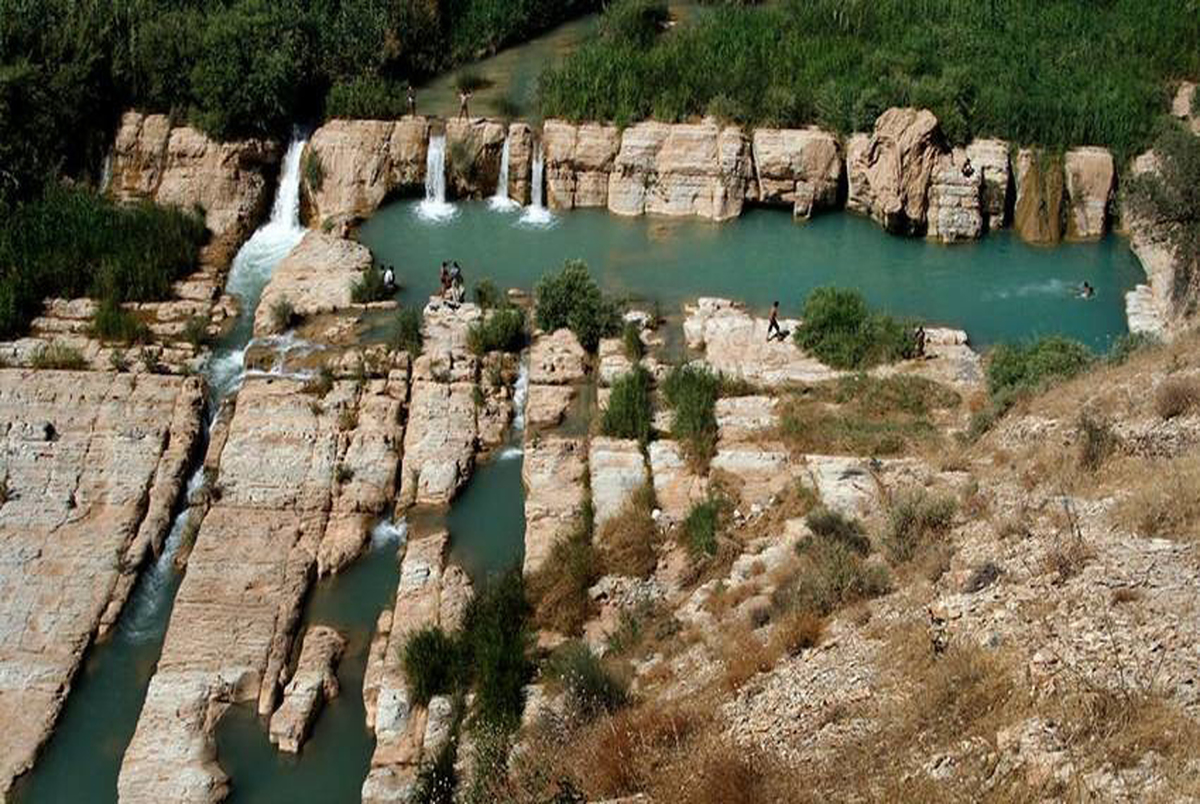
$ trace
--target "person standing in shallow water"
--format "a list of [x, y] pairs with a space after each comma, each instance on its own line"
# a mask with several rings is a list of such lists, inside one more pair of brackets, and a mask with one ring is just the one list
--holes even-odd
[[777, 337], [782, 341], [783, 335], [778, 319], [779, 303], [777, 300], [773, 302], [770, 312], [768, 326], [767, 341], [769, 342]]

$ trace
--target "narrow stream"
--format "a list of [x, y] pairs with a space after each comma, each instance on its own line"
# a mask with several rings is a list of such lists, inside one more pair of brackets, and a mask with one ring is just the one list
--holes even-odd
[[[62, 804], [66, 802], [115, 802], [120, 761], [135, 729], [149, 681], [157, 663], [182, 573], [174, 566], [174, 557], [191, 512], [186, 506], [176, 514], [162, 553], [140, 576], [109, 638], [89, 649], [50, 740], [32, 770], [19, 780], [11, 800], [25, 804]], [[205, 371], [209, 387], [208, 427], [221, 403], [238, 389], [244, 369], [244, 355], [252, 333], [254, 309], [274, 268], [304, 235], [299, 222], [299, 190], [300, 158], [305, 140], [297, 136], [289, 146], [282, 165], [280, 183], [269, 221], [257, 230], [235, 257], [225, 289], [240, 298], [242, 311], [233, 328], [217, 345]], [[198, 488], [203, 479], [199, 467], [187, 483], [188, 492]]]

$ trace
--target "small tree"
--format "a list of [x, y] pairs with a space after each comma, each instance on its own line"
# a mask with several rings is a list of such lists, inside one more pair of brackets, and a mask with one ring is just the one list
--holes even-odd
[[551, 332], [564, 327], [571, 329], [585, 349], [594, 354], [601, 338], [617, 334], [620, 326], [620, 316], [616, 305], [604, 297], [599, 287], [591, 277], [586, 263], [578, 260], [566, 261], [561, 272], [544, 275], [535, 286], [536, 310], [536, 324], [544, 331]]

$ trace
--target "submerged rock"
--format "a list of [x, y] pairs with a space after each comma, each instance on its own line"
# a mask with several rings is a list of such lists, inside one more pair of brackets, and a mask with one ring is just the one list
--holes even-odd
[[269, 726], [269, 738], [281, 751], [297, 753], [305, 739], [323, 703], [337, 696], [339, 689], [336, 673], [336, 666], [345, 648], [346, 640], [331, 627], [315, 624], [309, 628], [303, 639], [301, 652], [296, 669], [283, 694], [283, 703], [272, 715]]

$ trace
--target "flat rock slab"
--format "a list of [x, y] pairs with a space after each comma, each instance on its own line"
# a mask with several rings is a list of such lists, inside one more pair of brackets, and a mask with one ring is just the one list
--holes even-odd
[[640, 446], [636, 440], [599, 437], [593, 439], [590, 446], [589, 465], [591, 488], [597, 529], [621, 511], [636, 490], [642, 487], [649, 479]]
[[648, 449], [656, 501], [666, 516], [676, 521], [682, 521], [694, 505], [704, 500], [706, 496], [706, 479], [695, 473], [688, 463], [684, 453], [678, 442], [664, 439], [651, 442]]
[[740, 496], [744, 503], [765, 505], [770, 498], [795, 481], [789, 453], [783, 445], [768, 442], [760, 444], [721, 444], [710, 465], [711, 471], [727, 473], [740, 487]]
[[305, 633], [296, 669], [283, 694], [283, 702], [271, 717], [268, 737], [283, 751], [296, 753], [307, 736], [322, 704], [338, 695], [339, 689], [336, 673], [336, 666], [345, 648], [346, 641], [335, 629], [322, 625], [314, 625]]
[[718, 427], [719, 439], [723, 441], [744, 440], [771, 431], [778, 424], [777, 407], [777, 399], [769, 396], [743, 396], [717, 399], [714, 411]]
[[400, 504], [447, 504], [466, 482], [473, 468], [477, 439], [477, 428], [475, 394], [477, 386], [472, 382], [440, 382], [428, 380], [418, 380], [413, 383], [405, 441], [400, 498]]
[[202, 384], [195, 379], [82, 372], [0, 370], [0, 431], [3, 435], [6, 499], [0, 506], [0, 719], [6, 735], [0, 743], [0, 798], [6, 794], [14, 778], [31, 766], [39, 746], [49, 736], [83, 653], [97, 631], [115, 620], [151, 544], [162, 543], [201, 428]]
[[530, 384], [570, 384], [580, 382], [586, 374], [587, 366], [587, 355], [574, 334], [568, 329], [562, 328], [550, 334], [544, 334], [536, 337], [530, 350], [529, 373]]
[[584, 479], [587, 468], [587, 453], [584, 439], [548, 437], [529, 441], [526, 445], [522, 469], [522, 475], [525, 488], [525, 515], [526, 525], [525, 540], [524, 573], [528, 575], [540, 569], [550, 554], [556, 540], [571, 528], [580, 512], [584, 497]]
[[529, 428], [552, 427], [561, 423], [576, 393], [575, 387], [568, 385], [529, 384], [525, 413], [526, 421]]
[[297, 316], [306, 317], [347, 308], [353, 304], [351, 294], [353, 285], [371, 265], [372, 258], [369, 250], [358, 243], [315, 231], [308, 231], [300, 242], [277, 266], [264, 290], [255, 314], [254, 331], [256, 336], [275, 334], [287, 328], [275, 319], [275, 306], [284, 302], [289, 303]]

